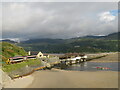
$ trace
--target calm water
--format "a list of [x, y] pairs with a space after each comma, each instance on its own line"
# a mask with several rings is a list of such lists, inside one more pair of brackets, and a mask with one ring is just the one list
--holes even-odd
[[[118, 70], [118, 63], [117, 62], [107, 63], [91, 62], [83, 62], [85, 63], [78, 64], [74, 64], [70, 66], [68, 66], [62, 69], [66, 70], [70, 70], [81, 71], [99, 71], [97, 70], [102, 71], [100, 70], [105, 71], [120, 71], [120, 67]], [[101, 68], [106, 67], [110, 69], [97, 69], [97, 67], [103, 67]], [[119, 64], [120, 66], [120, 63]]]

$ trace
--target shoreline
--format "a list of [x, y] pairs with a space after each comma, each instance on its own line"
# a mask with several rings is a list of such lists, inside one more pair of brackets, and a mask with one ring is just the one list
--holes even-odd
[[25, 88], [31, 84], [33, 83], [34, 77], [32, 75], [28, 75], [30, 76], [27, 76], [20, 78], [15, 79], [10, 81], [4, 84], [6, 85], [2, 86], [5, 88]]
[[[110, 88], [114, 88], [118, 87], [116, 83], [116, 86], [115, 84], [111, 84], [112, 82], [117, 83], [118, 75], [117, 73], [120, 73], [116, 71], [72, 71], [66, 70], [54, 69], [54, 68], [51, 70], [47, 70], [37, 71], [32, 74], [31, 75], [20, 78], [18, 78], [7, 83], [4, 87], [5, 88], [71, 88], [73, 87], [74, 88], [78, 87], [77, 88], [103, 88], [105, 88], [100, 86], [102, 85], [98, 85], [94, 87], [93, 87], [94, 85], [91, 87], [89, 85], [86, 87], [79, 87], [78, 83], [81, 84], [82, 84], [79, 80], [83, 80], [81, 81], [85, 83], [84, 84], [89, 84], [84, 82], [87, 80], [90, 83], [94, 81], [96, 81], [96, 83], [101, 83], [101, 79], [104, 84], [107, 84], [106, 80], [104, 80], [106, 77], [108, 81], [109, 79], [109, 77], [112, 81], [108, 83], [113, 86], [110, 86]], [[61, 77], [58, 75], [65, 75], [65, 78], [66, 78], [67, 78], [67, 80], [65, 79], [65, 83], [66, 82], [68, 82], [69, 85], [69, 80], [71, 80], [75, 83], [76, 81], [75, 87], [73, 84], [72, 87], [71, 87], [71, 83], [70, 82], [70, 86], [66, 87], [61, 83], [61, 85], [57, 84], [57, 85], [58, 86], [54, 87], [53, 83], [50, 87], [49, 84], [56, 82], [57, 82], [56, 80], [57, 78], [59, 82], [59, 78], [61, 78], [63, 81], [64, 79], [64, 77]], [[38, 85], [35, 86], [35, 84], [40, 84], [35, 82], [43, 82], [40, 86]], [[94, 79], [90, 79], [89, 76], [90, 74], [95, 76], [91, 77], [92, 78]], [[76, 78], [71, 76], [71, 75], [76, 76]], [[53, 81], [49, 81], [51, 80], [51, 77]], [[80, 77], [83, 76], [82, 78]], [[84, 78], [85, 80], [82, 79]], [[45, 80], [46, 82], [43, 81]], [[48, 76], [50, 77], [47, 77]], [[77, 78], [78, 77], [80, 78]], [[47, 86], [44, 86], [45, 85]]]
[[96, 61], [92, 60], [94, 61], [88, 61], [91, 62], [95, 62], [106, 63], [113, 63], [111, 62], [115, 63], [113, 62], [117, 63], [120, 63], [120, 61]]
[[[39, 81], [38, 81], [39, 77], [42, 77], [42, 79], [39, 79], [42, 80], [44, 82], [44, 78], [46, 80], [46, 82], [48, 84], [48, 86], [47, 86], [49, 88], [49, 84], [51, 85], [50, 87], [54, 88], [54, 85], [53, 84], [51, 85], [51, 83], [49, 83], [50, 80], [52, 81], [52, 80], [55, 81], [56, 83], [53, 82], [54, 84], [58, 86], [56, 87], [55, 88], [60, 88], [60, 87], [63, 87], [63, 88], [66, 87], [66, 86], [63, 85], [62, 83], [61, 83], [61, 85], [58, 85], [56, 84], [57, 82], [56, 80], [54, 80], [54, 78], [60, 80], [57, 78], [58, 76], [62, 79], [60, 81], [64, 83], [63, 81], [61, 81], [64, 78], [64, 76], [67, 77], [65, 78], [65, 82], [70, 83], [68, 82], [69, 80], [72, 80], [70, 82], [73, 81], [73, 82], [79, 82], [79, 83], [77, 83], [77, 85], [74, 86], [74, 85], [71, 84], [71, 83], [69, 84], [70, 86], [68, 88], [76, 87], [75, 86], [79, 88], [82, 88], [83, 86], [79, 87], [78, 84], [82, 84], [81, 82], [77, 81], [80, 78], [80, 81], [82, 79], [83, 82], [84, 82], [85, 85], [87, 84], [88, 85], [85, 81], [85, 80], [90, 82], [89, 83], [91, 83], [92, 81], [94, 81], [95, 78], [95, 82], [99, 84], [100, 82], [99, 83], [100, 79], [102, 80], [103, 79], [103, 81], [107, 85], [108, 82], [111, 86], [113, 88], [117, 86], [115, 84], [113, 86], [112, 81], [114, 81], [115, 83], [118, 83], [116, 82], [118, 80], [118, 76], [117, 76], [118, 74], [117, 73], [120, 73], [120, 72], [117, 71], [72, 71], [72, 70], [61, 70], [61, 69], [55, 69], [55, 68], [53, 68], [51, 70], [41, 70], [41, 71], [39, 71], [39, 68], [35, 69], [35, 72], [29, 75], [25, 76], [22, 77], [22, 78], [19, 77], [19, 78], [17, 78], [6, 84], [4, 88], [28, 88], [28, 87], [32, 87], [33, 82], [38, 82], [38, 84], [39, 84]], [[120, 61], [117, 61], [118, 58], [116, 58], [117, 57], [116, 54], [112, 54], [112, 56], [111, 55], [108, 55], [108, 56], [102, 58], [96, 59], [87, 62], [99, 62], [99, 63], [113, 63], [113, 62], [118, 62], [119, 63]], [[91, 79], [89, 80], [89, 75], [93, 74], [93, 77], [92, 78], [93, 78], [93, 80], [91, 80]], [[40, 86], [40, 88], [47, 88], [44, 86], [45, 83], [43, 83], [43, 85], [42, 86]], [[97, 87], [95, 86], [97, 89], [98, 87], [103, 87], [104, 88], [103, 86], [105, 85], [101, 86], [101, 85], [98, 85]], [[76, 78], [74, 78], [74, 76], [78, 77], [78, 79], [76, 80]], [[106, 78], [109, 82], [106, 81], [104, 81]], [[112, 79], [112, 81], [110, 82], [109, 79]], [[92, 87], [89, 86], [88, 88], [92, 88], [94, 85]], [[35, 85], [33, 85], [33, 88], [35, 88]], [[36, 75], [38, 76], [38, 79], [37, 79]], [[87, 77], [88, 80], [86, 80], [86, 78], [85, 77]], [[66, 80], [66, 78], [70, 78]], [[83, 80], [83, 78], [85, 78], [85, 80]], [[39, 85], [38, 86], [36, 86], [37, 87], [39, 88]], [[71, 75], [68, 75], [68, 74], [71, 74]], [[48, 81], [46, 79], [48, 78]], [[76, 73], [75, 75], [74, 73]], [[80, 76], [78, 74], [80, 74]], [[59, 75], [61, 75], [60, 77]], [[51, 78], [49, 76], [51, 76]], [[61, 76], [63, 76], [63, 78]], [[83, 78], [81, 78], [82, 76]], [[51, 78], [53, 79], [51, 80]], [[73, 80], [72, 78], [74, 78]], [[96, 80], [98, 80], [97, 82]], [[85, 88], [87, 88], [86, 86]], [[73, 76], [70, 76], [73, 75]], [[55, 77], [52, 77], [55, 76]], [[107, 87], [107, 86], [104, 86]], [[111, 57], [113, 57], [111, 58]], [[101, 74], [99, 75], [99, 74]], [[83, 75], [81, 76], [81, 75]], [[25, 82], [23, 83], [23, 82]], [[37, 85], [37, 83], [36, 84]], [[37, 70], [38, 70], [38, 71]], [[94, 73], [94, 74], [93, 73]], [[47, 74], [47, 75], [46, 74]], [[54, 75], [55, 74], [55, 75]], [[101, 77], [102, 76], [102, 77]], [[113, 77], [114, 76], [114, 77]], [[109, 78], [110, 77], [110, 78]], [[103, 79], [104, 78], [104, 79]], [[50, 80], [49, 79], [50, 79]], [[74, 79], [75, 79], [75, 80]], [[68, 80], [68, 81], [67, 80]], [[76, 81], [75, 80], [76, 80]], [[31, 85], [31, 86], [30, 86]], [[71, 87], [72, 86], [72, 87]], [[109, 88], [109, 87], [108, 88]]]

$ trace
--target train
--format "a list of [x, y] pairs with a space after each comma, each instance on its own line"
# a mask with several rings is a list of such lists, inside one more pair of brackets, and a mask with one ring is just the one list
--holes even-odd
[[24, 56], [14, 57], [10, 57], [7, 61], [6, 59], [6, 64], [12, 64], [21, 62], [26, 61], [32, 59], [37, 59], [37, 56], [35, 55], [31, 55], [33, 56]]

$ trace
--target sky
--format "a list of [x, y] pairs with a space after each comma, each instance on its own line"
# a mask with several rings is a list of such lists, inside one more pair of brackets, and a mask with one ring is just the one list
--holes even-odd
[[79, 37], [87, 35], [106, 35], [118, 31], [118, 12], [119, 14], [118, 7], [118, 3], [116, 2], [6, 2], [2, 3], [2, 16], [0, 14], [0, 19], [2, 18], [2, 38], [18, 38], [22, 39], [39, 38], [57, 38], [66, 39], [75, 37]]

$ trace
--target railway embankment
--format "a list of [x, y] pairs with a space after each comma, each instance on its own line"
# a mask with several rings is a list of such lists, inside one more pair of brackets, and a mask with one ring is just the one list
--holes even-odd
[[[6, 65], [1, 68], [0, 71], [1, 74], [0, 75], [2, 78], [0, 80], [1, 81], [0, 84], [1, 87], [11, 86], [12, 85], [8, 85], [11, 83], [9, 82], [14, 83], [14, 81], [19, 83], [19, 81], [22, 82], [24, 80], [28, 80], [30, 83], [29, 79], [23, 77], [25, 76], [31, 79], [30, 80], [32, 80], [32, 77], [29, 77], [30, 75], [31, 74], [37, 70], [42, 70], [49, 67], [50, 64], [51, 66], [58, 63], [58, 57], [52, 57], [54, 58], [51, 58], [47, 59], [49, 58], [44, 58], [45, 61], [48, 61], [46, 62], [45, 62], [40, 59], [38, 60], [33, 60], [25, 62], [18, 63], [14, 64]], [[18, 80], [18, 79], [22, 79], [20, 78], [24, 78], [23, 80]], [[23, 85], [24, 86], [27, 84]]]
[[[57, 64], [59, 60], [58, 61], [58, 57], [51, 57], [53, 58], [48, 58], [38, 59], [29, 60], [22, 62], [14, 64], [7, 65], [3, 65], [2, 70], [7, 73], [10, 78], [13, 79], [20, 77], [26, 76], [32, 73], [37, 70], [48, 68], [54, 65], [55, 64]], [[42, 60], [44, 59], [44, 61]]]

